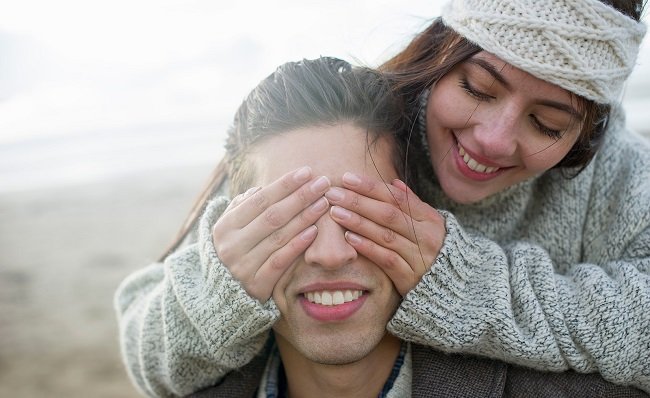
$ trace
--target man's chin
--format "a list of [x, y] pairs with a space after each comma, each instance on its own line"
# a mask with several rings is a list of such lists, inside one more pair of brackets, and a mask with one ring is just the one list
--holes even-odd
[[338, 366], [343, 366], [353, 364], [358, 362], [367, 356], [369, 352], [360, 353], [358, 352], [354, 353], [350, 352], [342, 353], [317, 353], [312, 352], [308, 353], [305, 353], [305, 355], [309, 360], [313, 362], [321, 365]]
[[305, 341], [301, 342], [301, 347], [297, 347], [304, 357], [315, 363], [326, 365], [338, 366], [352, 364], [357, 362], [367, 357], [372, 350], [377, 347], [381, 339], [374, 338], [370, 338], [361, 339], [354, 341], [348, 341], [342, 344], [343, 339], [339, 338], [325, 342]]

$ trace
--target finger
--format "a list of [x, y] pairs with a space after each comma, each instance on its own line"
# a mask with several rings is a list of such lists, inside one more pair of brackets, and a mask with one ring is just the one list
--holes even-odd
[[410, 240], [402, 234], [398, 233], [393, 228], [378, 224], [357, 214], [338, 206], [332, 206], [330, 210], [331, 217], [340, 225], [347, 230], [352, 231], [367, 238], [384, 247], [398, 252], [400, 248], [410, 249], [415, 246], [415, 242]]
[[296, 216], [285, 225], [262, 239], [259, 243], [242, 254], [251, 264], [257, 264], [257, 268], [276, 252], [292, 242], [295, 237], [311, 225], [315, 224], [320, 217], [328, 211], [329, 204], [326, 198], [322, 197], [309, 207]]
[[225, 210], [224, 213], [228, 212], [228, 211], [233, 209], [236, 207], [253, 194], [261, 189], [261, 187], [252, 187], [246, 191], [235, 196], [231, 201]]
[[408, 238], [397, 233], [389, 227], [382, 226], [338, 206], [333, 206], [330, 211], [331, 217], [346, 229], [372, 241], [379, 246], [391, 250], [399, 255], [406, 260], [409, 265], [414, 271], [423, 273], [428, 268], [435, 258], [440, 248], [439, 239], [431, 239], [435, 234], [419, 230], [422, 225], [416, 224], [418, 231], [417, 233], [415, 227], [408, 233], [415, 238]]
[[394, 180], [390, 185], [381, 180], [348, 172], [346, 172], [342, 178], [344, 187], [361, 195], [398, 206], [403, 211], [407, 213], [413, 218], [417, 220], [421, 220], [430, 215], [428, 211], [429, 205], [419, 199], [419, 198], [405, 183], [398, 179]]
[[233, 229], [241, 228], [249, 223], [270, 206], [291, 194], [310, 180], [312, 176], [311, 168], [304, 167], [285, 174], [267, 186], [250, 194], [244, 202], [237, 206], [237, 212], [229, 212], [232, 214], [224, 214], [224, 223], [228, 228]]
[[407, 198], [405, 190], [387, 183], [382, 180], [349, 172], [346, 172], [342, 177], [343, 186], [364, 196], [389, 203], [398, 204], [405, 203]]
[[345, 237], [349, 244], [354, 247], [357, 252], [371, 261], [381, 268], [392, 281], [400, 295], [405, 296], [418, 282], [420, 277], [416, 274], [407, 261], [403, 259], [400, 255], [393, 251], [376, 244], [371, 240], [347, 230]]
[[252, 276], [251, 282], [244, 287], [251, 296], [257, 298], [259, 301], [264, 302], [269, 299], [276, 284], [285, 272], [294, 264], [296, 260], [309, 246], [314, 240], [318, 231], [316, 225], [311, 225], [289, 241], [287, 244], [273, 253]]
[[[329, 178], [322, 176], [311, 180], [283, 199], [271, 205], [262, 212], [245, 226], [241, 228], [241, 234], [252, 240], [261, 241], [283, 227], [297, 216], [302, 217], [304, 222], [301, 229], [314, 222], [313, 214], [314, 210], [319, 216], [323, 214], [320, 210], [326, 210], [319, 206], [323, 204], [328, 204], [323, 195], [330, 187]], [[250, 200], [255, 200], [255, 196], [260, 194], [263, 190], [252, 195]], [[248, 201], [246, 201], [238, 207], [244, 208]], [[303, 213], [305, 209], [311, 209], [312, 212]], [[325, 201], [319, 203], [320, 198]]]
[[[339, 206], [363, 217], [377, 224], [390, 229], [403, 236], [413, 238], [413, 220], [410, 216], [395, 205], [371, 198], [343, 188], [333, 187], [326, 192], [325, 197], [329, 200], [331, 204]], [[344, 212], [338, 209], [337, 211], [341, 217], [337, 220], [345, 221]], [[346, 221], [359, 221], [355, 218]], [[346, 223], [341, 225], [347, 226], [350, 224]]]

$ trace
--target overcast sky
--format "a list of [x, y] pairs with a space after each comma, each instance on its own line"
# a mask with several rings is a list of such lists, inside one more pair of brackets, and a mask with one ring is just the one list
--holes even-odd
[[[211, 147], [220, 147], [223, 134], [241, 100], [254, 85], [283, 61], [331, 55], [374, 66], [395, 52], [439, 13], [441, 1], [431, 0], [226, 1], [204, 0], [118, 0], [110, 1], [82, 0], [0, 0], [0, 139], [0, 167], [15, 174], [19, 163], [54, 150], [62, 157], [83, 152], [124, 144], [128, 140], [137, 143], [134, 154], [156, 141], [159, 149], [182, 139], [196, 144], [208, 139]], [[639, 65], [628, 88], [631, 109], [629, 117], [631, 126], [650, 126], [650, 47], [646, 38]], [[212, 153], [206, 150], [197, 157], [211, 157]], [[33, 145], [28, 153], [25, 142]], [[57, 160], [50, 152], [50, 163]]]

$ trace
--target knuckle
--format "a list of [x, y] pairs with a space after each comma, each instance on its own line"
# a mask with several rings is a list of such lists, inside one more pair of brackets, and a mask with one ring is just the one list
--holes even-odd
[[357, 211], [360, 207], [360, 195], [355, 193], [355, 194], [352, 195], [350, 203], [351, 210], [353, 210]]
[[358, 214], [353, 214], [349, 221], [350, 226], [357, 230], [362, 230], [365, 223], [364, 218], [357, 215]]
[[400, 206], [404, 205], [407, 201], [407, 196], [405, 192], [401, 190], [397, 189], [391, 189], [390, 192], [393, 204], [396, 205]]
[[397, 238], [397, 234], [393, 230], [388, 228], [384, 228], [382, 232], [381, 237], [382, 241], [387, 244], [393, 243]]
[[275, 246], [283, 246], [286, 242], [286, 238], [285, 234], [278, 230], [279, 231], [275, 231], [269, 235], [269, 241]]
[[391, 207], [387, 209], [386, 209], [383, 217], [383, 221], [387, 224], [389, 225], [393, 224], [398, 221], [399, 221], [400, 213], [395, 208]]
[[403, 203], [407, 201], [407, 193], [401, 190], [396, 190], [394, 193], [394, 197], [397, 202], [399, 203]]
[[297, 195], [298, 199], [303, 206], [306, 206], [310, 204], [313, 200], [312, 196], [307, 188], [302, 188], [297, 191]]
[[285, 268], [285, 263], [281, 257], [277, 255], [274, 255], [270, 257], [268, 261], [268, 265], [271, 270], [276, 272], [281, 271]]
[[365, 188], [369, 193], [374, 191], [375, 190], [376, 190], [378, 185], [376, 181], [368, 179], [366, 179], [365, 184]]
[[215, 251], [219, 259], [225, 264], [232, 258], [232, 248], [227, 245], [217, 244], [215, 244]]
[[259, 280], [255, 278], [252, 279], [247, 281], [242, 281], [240, 280], [244, 286], [245, 290], [252, 296], [256, 296], [261, 289], [262, 287]]
[[268, 199], [266, 195], [260, 191], [252, 195], [250, 199], [252, 201], [253, 205], [259, 209], [265, 209], [268, 205]]
[[385, 255], [384, 260], [384, 265], [385, 267], [390, 269], [394, 269], [398, 268], [401, 262], [401, 257], [396, 253], [392, 251], [390, 251]]
[[294, 187], [291, 181], [292, 181], [292, 176], [288, 175], [287, 175], [279, 181], [280, 184], [283, 190], [288, 191], [290, 191], [294, 189]]
[[276, 209], [270, 208], [268, 208], [264, 213], [263, 217], [266, 224], [270, 226], [270, 227], [277, 228], [283, 225], [284, 223], [281, 216]]

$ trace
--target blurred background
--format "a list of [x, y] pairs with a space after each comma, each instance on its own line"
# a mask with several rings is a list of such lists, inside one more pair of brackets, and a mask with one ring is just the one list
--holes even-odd
[[[328, 54], [374, 67], [401, 48], [440, 11], [440, 0], [303, 1], [115, 0], [107, 3], [93, 0], [25, 0], [9, 2], [0, 2], [0, 397], [137, 397], [120, 361], [112, 296], [118, 284], [127, 274], [155, 260], [170, 241], [221, 154], [224, 136], [234, 112], [248, 91], [282, 62]], [[624, 102], [631, 127], [650, 136], [650, 46], [646, 37], [637, 68], [629, 82]]]

